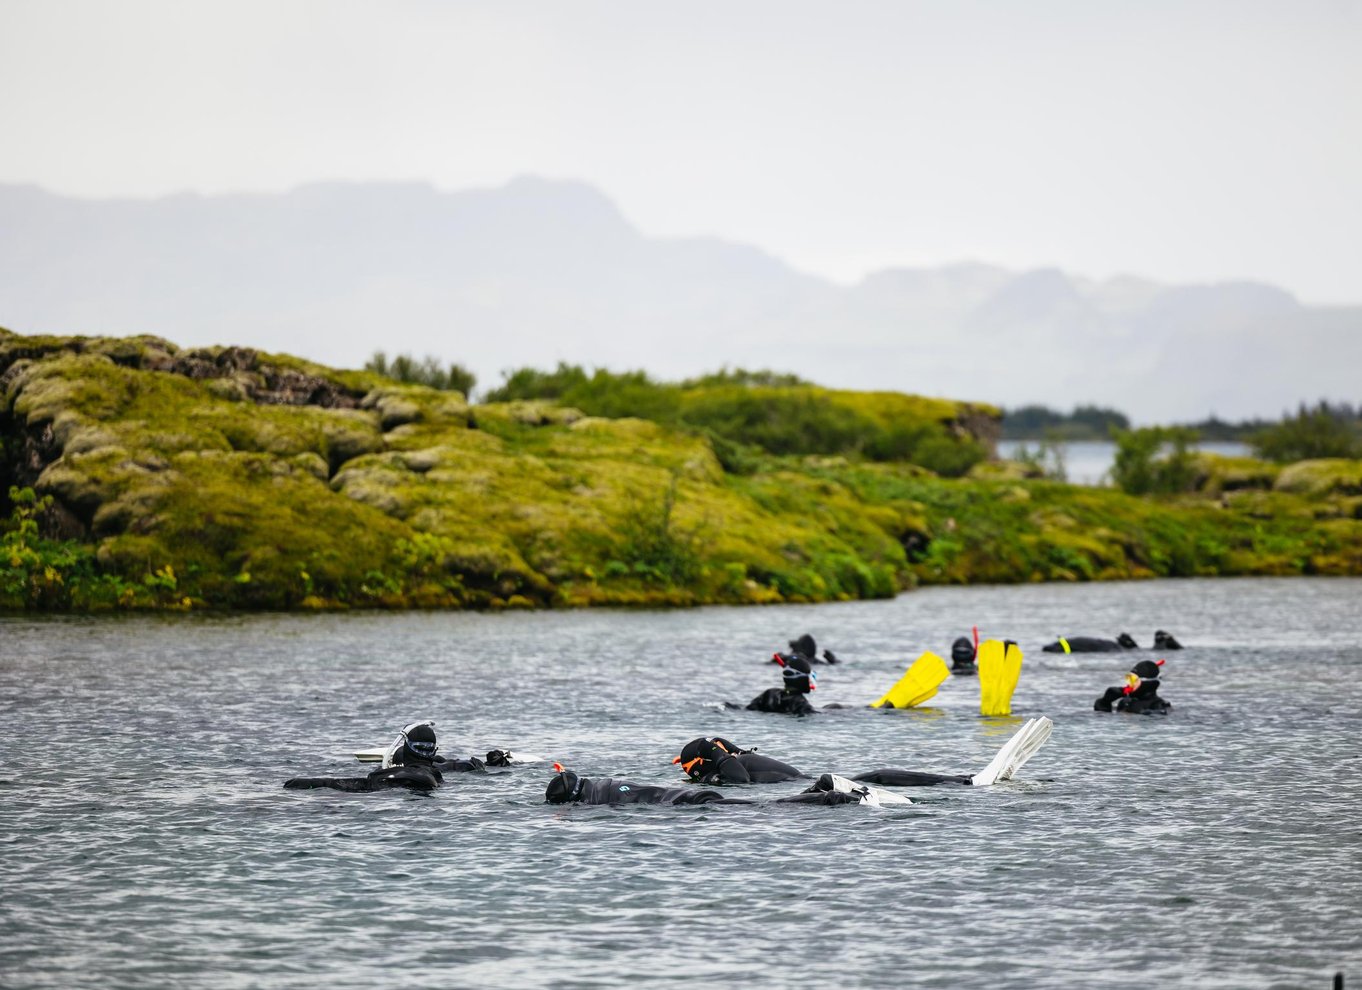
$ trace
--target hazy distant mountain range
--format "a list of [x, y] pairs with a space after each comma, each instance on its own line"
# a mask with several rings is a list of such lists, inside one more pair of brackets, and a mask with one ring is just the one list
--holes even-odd
[[598, 191], [584, 184], [521, 178], [497, 189], [443, 193], [423, 184], [321, 184], [278, 195], [174, 196], [152, 200], [81, 200], [52, 195], [34, 187], [0, 185], [0, 325], [22, 333], [154, 334], [184, 345], [235, 343], [298, 354], [335, 366], [359, 366], [377, 348], [462, 362], [492, 386], [506, 368], [568, 361], [677, 378], [727, 365], [792, 371], [828, 386], [889, 389], [1012, 405], [1038, 401], [1061, 409], [1088, 402], [1119, 408], [1141, 422], [1275, 415], [1305, 399], [1359, 400], [1357, 369], [1362, 366], [1362, 307], [1305, 307], [1279, 288], [1246, 282], [1174, 287], [1128, 277], [1096, 282], [1051, 269], [1017, 272], [979, 264], [881, 271], [850, 287], [799, 272], [757, 248], [710, 238], [665, 239], [644, 236]]

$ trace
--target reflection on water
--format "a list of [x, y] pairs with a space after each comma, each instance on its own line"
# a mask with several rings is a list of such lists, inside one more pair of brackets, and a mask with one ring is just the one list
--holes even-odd
[[[1110, 472], [1115, 459], [1116, 445], [1106, 441], [1073, 441], [1051, 445], [1061, 456], [1066, 479], [1073, 484], [1086, 485], [1102, 485], [1110, 483]], [[1246, 444], [1231, 442], [1207, 442], [1196, 445], [1195, 449], [1230, 457], [1251, 456], [1251, 450]], [[1003, 459], [1014, 459], [1021, 448], [1035, 455], [1041, 446], [1039, 441], [1002, 440], [997, 443], [998, 456]]]
[[[1272, 579], [925, 590], [885, 602], [690, 611], [0, 620], [0, 986], [17, 987], [631, 987], [650, 983], [966, 987], [1326, 986], [1335, 969], [1362, 975], [1359, 791], [1362, 580]], [[768, 654], [806, 630], [849, 662], [822, 669], [815, 701], [855, 704], [877, 698], [922, 648], [943, 652], [971, 626], [1020, 641], [1027, 655], [1013, 714], [1051, 716], [1055, 735], [1016, 780], [991, 788], [929, 789], [909, 808], [700, 807], [562, 808], [543, 804], [548, 762], [455, 779], [432, 797], [282, 791], [291, 775], [363, 772], [349, 752], [385, 743], [406, 719], [435, 717], [447, 749], [467, 754], [504, 746], [559, 760], [583, 774], [679, 784], [671, 759], [688, 738], [717, 733], [813, 772], [893, 766], [958, 773], [979, 769], [1018, 720], [980, 720], [976, 678], [949, 679], [926, 711], [831, 711], [804, 720], [723, 708], [779, 681]], [[1155, 628], [1169, 629], [1189, 648], [1168, 656], [1163, 693], [1176, 707], [1168, 719], [1093, 714], [1091, 701], [1124, 673], [1130, 656], [1042, 654], [1038, 647], [1058, 635], [1132, 635], [1147, 648]], [[794, 783], [750, 789], [759, 800], [798, 789]]]

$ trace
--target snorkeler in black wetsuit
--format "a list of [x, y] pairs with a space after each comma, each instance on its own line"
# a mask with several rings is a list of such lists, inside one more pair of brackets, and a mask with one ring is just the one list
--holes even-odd
[[[688, 742], [674, 760], [695, 782], [707, 784], [740, 783], [771, 783], [808, 776], [789, 764], [739, 747], [721, 737], [707, 738], [701, 737]], [[897, 769], [882, 769], [855, 775], [854, 780], [874, 784], [911, 787], [932, 786], [943, 783], [971, 785], [974, 779], [967, 775], [949, 775]]]
[[[545, 801], [553, 804], [576, 803], [598, 805], [646, 804], [687, 805], [714, 804], [753, 804], [757, 802], [727, 797], [717, 790], [687, 787], [673, 788], [640, 784], [617, 778], [592, 779], [579, 777], [574, 771], [561, 770], [548, 784], [545, 794]], [[843, 791], [835, 789], [830, 775], [825, 775], [806, 791], [779, 799], [775, 803], [792, 803], [825, 805], [866, 803], [867, 791]]]
[[[921, 787], [949, 784], [968, 786], [988, 786], [1000, 780], [1008, 780], [1037, 752], [1048, 738], [1053, 727], [1050, 720], [1042, 716], [1028, 721], [1004, 743], [986, 767], [977, 773], [965, 775], [947, 774], [893, 768], [868, 771], [847, 779], [825, 774], [819, 778], [820, 785], [825, 778], [842, 781], [842, 789], [856, 782], [897, 787]], [[672, 762], [678, 764], [695, 780], [702, 783], [763, 783], [780, 781], [806, 776], [791, 765], [741, 748], [721, 737], [701, 738], [690, 741]]]
[[[816, 642], [811, 634], [805, 633], [796, 639], [787, 641], [791, 654], [774, 654], [771, 662], [779, 662], [781, 657], [786, 659], [795, 654], [802, 656], [811, 663], [820, 662], [817, 649]], [[822, 655], [822, 662], [833, 664], [840, 662], [838, 657], [830, 650], [824, 649]]]
[[437, 742], [433, 724], [429, 722], [411, 723], [403, 729], [384, 761], [384, 766], [363, 777], [346, 778], [328, 777], [313, 777], [293, 778], [285, 782], [285, 789], [331, 789], [353, 793], [366, 793], [400, 787], [422, 791], [432, 791], [443, 783], [443, 772], [435, 765]]
[[[437, 753], [430, 759], [430, 764], [443, 773], [484, 772], [487, 766], [502, 767], [510, 766], [515, 758], [509, 751], [497, 749], [486, 753], [486, 762], [472, 755], [467, 758], [447, 757]], [[425, 757], [409, 744], [410, 733], [419, 726], [428, 726], [433, 734], [435, 722], [428, 720], [423, 722], [408, 724], [390, 746], [385, 756], [385, 765], [421, 764]]]
[[1114, 652], [1130, 649], [1138, 649], [1138, 644], [1129, 634], [1121, 632], [1115, 640], [1092, 637], [1077, 636], [1061, 638], [1055, 642], [1042, 647], [1042, 652], [1061, 653]]
[[797, 653], [789, 656], [776, 654], [775, 659], [782, 667], [783, 687], [769, 689], [748, 703], [747, 710], [800, 715], [813, 714], [816, 710], [807, 700], [806, 695], [816, 688], [816, 676], [806, 658]]
[[1160, 669], [1164, 661], [1141, 660], [1131, 669], [1125, 685], [1108, 688], [1103, 695], [1095, 701], [1093, 710], [1103, 712], [1125, 712], [1139, 714], [1163, 714], [1171, 711], [1172, 704], [1158, 696]]
[[437, 741], [433, 721], [424, 721], [405, 725], [385, 754], [383, 766], [364, 777], [347, 778], [325, 777], [291, 779], [283, 785], [289, 789], [313, 789], [326, 788], [355, 793], [365, 793], [397, 787], [428, 791], [441, 785], [444, 773], [485, 771], [487, 765], [508, 766], [512, 755], [502, 750], [490, 751], [486, 764], [475, 756], [464, 759], [443, 757], [437, 754]]
[[807, 776], [796, 768], [780, 761], [740, 747], [722, 737], [702, 738], [689, 741], [672, 762], [679, 765], [696, 782], [709, 784], [726, 783], [764, 783], [777, 782]]
[[952, 643], [951, 654], [952, 662], [951, 673], [958, 676], [977, 675], [976, 656], [976, 649], [974, 644], [968, 637], [959, 637]]

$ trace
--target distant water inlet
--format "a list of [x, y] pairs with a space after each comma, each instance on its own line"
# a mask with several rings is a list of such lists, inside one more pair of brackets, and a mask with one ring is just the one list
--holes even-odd
[[[1108, 441], [1073, 441], [1050, 445], [1057, 453], [1066, 478], [1072, 484], [1095, 486], [1109, 484], [1111, 469], [1115, 461], [1116, 445]], [[1025, 450], [1035, 455], [1041, 448], [1041, 441], [1002, 440], [997, 443], [998, 457], [1005, 459], [1016, 459], [1019, 452]], [[1224, 456], [1235, 457], [1250, 456], [1251, 450], [1246, 444], [1229, 442], [1197, 444], [1195, 449]]]
[[[0, 987], [209, 988], [812, 986], [985, 988], [1328, 987], [1338, 970], [1362, 981], [1362, 838], [1356, 816], [1362, 793], [1362, 579], [1253, 579], [926, 589], [888, 601], [688, 611], [0, 618]], [[554, 759], [583, 775], [682, 786], [673, 758], [692, 737], [717, 734], [813, 773], [895, 767], [966, 775], [980, 769], [1026, 716], [1053, 718], [1051, 741], [1009, 783], [916, 790], [907, 808], [811, 807], [770, 803], [803, 782], [740, 788], [753, 806], [603, 808], [544, 804]], [[462, 755], [509, 747], [532, 760], [498, 773], [452, 775], [433, 796], [283, 791], [288, 776], [363, 773], [352, 751], [385, 744], [404, 721], [434, 717], [447, 753]], [[943, 653], [972, 627], [1019, 641], [1027, 654], [1010, 718], [981, 719], [976, 678], [949, 678], [927, 708], [899, 711], [866, 709], [924, 648]], [[806, 631], [845, 661], [822, 668], [812, 701], [853, 706], [801, 719], [726, 708], [781, 682], [769, 653]], [[1155, 629], [1171, 631], [1187, 648], [1163, 655], [1168, 718], [1093, 713], [1092, 701], [1149, 651]], [[1112, 637], [1125, 630], [1143, 647], [1137, 654], [1046, 654], [1039, 647], [1059, 635]]]

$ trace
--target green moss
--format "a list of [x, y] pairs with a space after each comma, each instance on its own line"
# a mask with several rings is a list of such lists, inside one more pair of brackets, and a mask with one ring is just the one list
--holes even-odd
[[1281, 466], [1269, 462], [1246, 457], [1229, 457], [1199, 451], [1192, 458], [1197, 490], [1207, 494], [1216, 495], [1221, 493], [1246, 489], [1271, 489], [1281, 471]]
[[972, 466], [966, 475], [972, 480], [987, 481], [1012, 481], [1044, 477], [1044, 470], [1038, 465], [1013, 460], [982, 461]]
[[1332, 458], [1296, 462], [1280, 470], [1273, 488], [1278, 491], [1313, 496], [1362, 494], [1362, 461]]
[[[986, 408], [884, 393], [846, 393], [806, 386], [713, 384], [674, 392], [675, 403], [720, 428], [586, 415], [539, 399], [468, 407], [461, 396], [358, 372], [336, 372], [290, 358], [214, 349], [187, 353], [154, 338], [25, 338], [0, 334], [0, 373], [7, 383], [0, 421], [7, 453], [49, 428], [56, 457], [37, 478], [37, 493], [53, 501], [7, 531], [23, 534], [24, 576], [0, 602], [7, 607], [459, 607], [805, 601], [882, 597], [919, 584], [1098, 580], [1166, 575], [1362, 573], [1362, 493], [1357, 462], [1316, 462], [1281, 471], [1253, 462], [1198, 460], [1203, 491], [1179, 497], [1142, 497], [1030, 478], [1020, 471], [976, 467], [968, 480], [950, 480], [910, 462], [870, 460], [845, 447], [850, 423], [878, 442], [944, 439], [958, 453], [965, 419], [995, 414]], [[309, 376], [330, 396], [360, 397], [356, 408], [257, 403], [264, 367]], [[723, 438], [723, 416], [773, 409], [791, 412], [799, 430], [754, 415], [741, 429], [779, 450], [782, 436], [835, 437], [823, 453], [781, 455]], [[85, 528], [80, 540], [53, 541], [33, 529], [39, 525]], [[217, 377], [193, 378], [174, 369], [206, 366]]]

